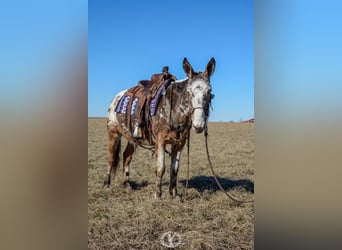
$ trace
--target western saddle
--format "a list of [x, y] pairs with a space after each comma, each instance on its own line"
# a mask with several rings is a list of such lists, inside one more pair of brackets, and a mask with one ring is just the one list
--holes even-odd
[[175, 81], [176, 77], [168, 72], [168, 68], [166, 65], [163, 69], [162, 73], [154, 74], [151, 76], [151, 80], [140, 80], [137, 86], [131, 88], [125, 92], [125, 95], [130, 96], [129, 101], [127, 106], [126, 119], [126, 124], [130, 131], [134, 139], [144, 138], [149, 138], [149, 141], [152, 142], [152, 136], [150, 132], [150, 118], [149, 120], [151, 114], [150, 110], [150, 106], [151, 100], [155, 97], [157, 93], [159, 88], [165, 83], [169, 84], [171, 81]]

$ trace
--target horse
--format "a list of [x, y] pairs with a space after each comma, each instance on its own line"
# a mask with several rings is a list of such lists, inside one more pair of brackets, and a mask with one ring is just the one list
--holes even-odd
[[[149, 117], [150, 126], [147, 133], [141, 138], [134, 138], [133, 133], [124, 121], [128, 114], [117, 113], [115, 110], [120, 100], [127, 90], [123, 90], [115, 96], [110, 105], [108, 110], [107, 125], [108, 139], [109, 165], [104, 182], [104, 187], [109, 187], [111, 180], [111, 174], [115, 177], [119, 162], [120, 149], [122, 135], [127, 139], [127, 145], [123, 153], [123, 175], [122, 183], [126, 188], [131, 189], [129, 178], [129, 166], [137, 146], [145, 147], [153, 147], [156, 159], [156, 185], [155, 198], [160, 199], [162, 195], [162, 180], [165, 170], [165, 161], [166, 145], [171, 143], [171, 153], [170, 176], [169, 193], [172, 198], [179, 197], [177, 190], [177, 176], [179, 168], [180, 154], [189, 136], [191, 128], [197, 133], [202, 133], [207, 126], [211, 101], [214, 96], [211, 92], [210, 78], [214, 72], [216, 63], [214, 58], [212, 57], [206, 66], [204, 72], [199, 71], [195, 72], [188, 60], [184, 57], [183, 64], [183, 69], [187, 77], [182, 80], [177, 80], [173, 82], [164, 89], [163, 96], [157, 105], [156, 115]], [[146, 136], [149, 134], [153, 136]]]

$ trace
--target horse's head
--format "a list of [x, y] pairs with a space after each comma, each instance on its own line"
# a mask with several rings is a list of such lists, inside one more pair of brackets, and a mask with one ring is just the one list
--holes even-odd
[[192, 114], [192, 125], [197, 134], [203, 131], [206, 125], [208, 118], [211, 99], [215, 96], [211, 94], [210, 76], [214, 73], [215, 67], [215, 59], [211, 58], [206, 67], [204, 72], [195, 72], [190, 64], [186, 58], [184, 58], [183, 63], [183, 68], [188, 78], [188, 84], [187, 90], [189, 93], [191, 98]]

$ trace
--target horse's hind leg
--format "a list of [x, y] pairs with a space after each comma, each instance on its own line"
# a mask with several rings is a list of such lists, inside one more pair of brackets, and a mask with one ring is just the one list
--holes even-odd
[[113, 172], [114, 176], [115, 176], [117, 168], [119, 164], [119, 158], [121, 143], [121, 135], [117, 133], [110, 131], [108, 131], [108, 140], [109, 160], [108, 158], [109, 165], [108, 169], [104, 182], [104, 187], [109, 187], [109, 186], [111, 182], [111, 175]]
[[128, 142], [125, 150], [123, 154], [123, 185], [127, 187], [125, 188], [131, 188], [129, 181], [129, 166], [131, 162], [135, 148], [134, 144], [130, 142]]

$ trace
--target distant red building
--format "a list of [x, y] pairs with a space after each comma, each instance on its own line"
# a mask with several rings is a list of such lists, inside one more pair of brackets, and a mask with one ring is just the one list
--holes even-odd
[[241, 122], [243, 123], [254, 123], [254, 118], [244, 121]]

